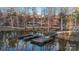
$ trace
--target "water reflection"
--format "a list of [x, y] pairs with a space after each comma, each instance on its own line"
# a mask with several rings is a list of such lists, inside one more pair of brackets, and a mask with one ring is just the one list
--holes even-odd
[[[16, 35], [14, 35], [11, 32], [6, 32], [6, 33], [5, 32], [0, 33], [2, 36], [0, 36], [0, 49], [1, 51], [32, 51], [33, 49], [34, 51], [40, 51], [41, 47], [40, 46], [34, 45], [31, 43], [31, 41], [24, 41], [24, 40], [20, 40], [16, 38]], [[46, 48], [46, 46], [43, 46], [43, 49], [45, 49], [43, 51], [48, 51], [48, 50], [51, 50], [51, 51], [58, 51], [58, 50], [65, 51], [66, 50], [67, 51], [71, 50], [71, 51], [79, 50], [79, 43], [78, 43], [79, 41], [78, 41], [79, 39], [78, 38], [79, 36], [78, 36], [79, 33], [75, 33], [76, 34], [72, 33], [71, 37], [70, 37], [70, 40], [72, 40], [72, 41], [64, 40], [65, 39], [67, 38], [68, 39], [67, 37], [66, 38], [63, 38], [60, 34], [59, 37], [62, 37], [63, 38], [63, 40], [58, 39], [53, 43], [48, 44], [48, 46], [47, 46], [48, 48]], [[73, 40], [77, 40], [77, 41], [73, 41]], [[67, 35], [64, 35], [64, 36], [67, 36]], [[2, 33], [4, 34], [2, 35]], [[51, 48], [51, 49], [48, 49]], [[11, 35], [12, 34], [12, 35]], [[72, 41], [73, 41], [73, 42]], [[50, 46], [51, 45], [51, 46]], [[42, 51], [42, 50], [41, 51]]]
[[0, 40], [0, 51], [2, 46], [3, 47], [4, 42], [2, 41], [4, 40]]
[[14, 48], [14, 46], [15, 48], [18, 42], [18, 39], [13, 39], [9, 38], [8, 40], [8, 44], [9, 46]]

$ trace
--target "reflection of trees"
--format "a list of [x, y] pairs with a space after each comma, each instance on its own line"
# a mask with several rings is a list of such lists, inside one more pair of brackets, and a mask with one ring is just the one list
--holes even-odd
[[59, 42], [60, 46], [59, 50], [61, 51], [65, 51], [66, 43], [68, 42], [66, 40], [60, 39]]
[[3, 40], [0, 40], [0, 50], [1, 48], [2, 47], [4, 43]]
[[16, 47], [16, 45], [18, 42], [18, 40], [17, 39], [13, 39], [9, 38], [8, 40], [9, 42], [9, 46], [12, 47]]

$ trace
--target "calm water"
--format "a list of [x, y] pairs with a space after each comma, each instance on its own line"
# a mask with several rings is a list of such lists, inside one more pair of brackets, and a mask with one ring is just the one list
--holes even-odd
[[[41, 47], [33, 44], [31, 44], [31, 42], [29, 41], [27, 42], [23, 40], [19, 40], [19, 39], [5, 39], [4, 37], [3, 39], [0, 39], [0, 51], [49, 51], [50, 50], [50, 51], [58, 51], [60, 47], [59, 45], [59, 42], [57, 40], [54, 43], [50, 43], [46, 45]], [[63, 49], [63, 47], [66, 48], [66, 50], [76, 50], [76, 46], [79, 51], [79, 44], [76, 45], [75, 44], [71, 44], [71, 46], [70, 45], [68, 42], [67, 44], [66, 47], [64, 47], [63, 43], [64, 44], [63, 41], [61, 42], [63, 44], [61, 45], [61, 49]], [[75, 36], [75, 38], [72, 39], [76, 39], [76, 38], [78, 39], [79, 38], [79, 36], [77, 37]], [[72, 47], [71, 46], [72, 46]], [[73, 48], [73, 49], [72, 49]]]
[[[30, 41], [27, 42], [23, 40], [15, 39], [16, 35], [16, 32], [1, 32], [0, 35], [0, 51], [43, 51], [41, 50], [45, 51], [46, 49], [46, 51], [51, 50], [49, 48], [51, 48], [52, 51], [53, 50], [57, 50], [57, 46], [56, 48], [53, 47], [55, 46], [51, 43], [45, 46], [43, 46], [41, 47], [33, 44], [32, 45]], [[11, 37], [14, 37], [14, 40], [13, 38], [11, 39]], [[10, 38], [10, 39], [6, 39], [9, 38]], [[49, 45], [49, 46], [48, 47], [48, 45]], [[50, 46], [51, 44], [51, 47]]]
[[[5, 39], [7, 40], [0, 40], [0, 50], [3, 51], [41, 51], [39, 50], [43, 51], [41, 50], [45, 51], [44, 50], [46, 51], [51, 50], [48, 48], [51, 48], [52, 52], [53, 51], [59, 49], [57, 48], [58, 47], [54, 48], [54, 45], [51, 43], [46, 46], [43, 46], [41, 47], [30, 43], [30, 41], [28, 42], [22, 40], [12, 39], [8, 40], [10, 39]], [[51, 47], [50, 46], [51, 44]], [[46, 47], [47, 47], [47, 48], [46, 49]]]

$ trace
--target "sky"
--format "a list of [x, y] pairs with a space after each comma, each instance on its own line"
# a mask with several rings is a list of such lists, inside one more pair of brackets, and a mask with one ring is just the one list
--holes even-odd
[[[47, 10], [45, 12], [48, 12], [47, 7], [36, 7], [37, 14], [40, 14], [41, 16], [41, 10], [44, 11], [42, 10]], [[53, 14], [55, 9], [55, 13], [56, 15], [60, 13], [61, 12], [61, 8], [63, 7], [54, 7], [52, 8], [52, 12]], [[19, 10], [19, 12], [24, 12], [25, 10], [25, 8], [23, 7], [17, 7], [17, 10]], [[72, 13], [74, 9], [75, 8], [72, 7], [68, 8], [68, 14]], [[9, 8], [7, 7], [0, 7], [0, 8], [2, 12], [7, 12], [5, 11]], [[32, 7], [29, 8], [29, 13], [32, 14]], [[43, 13], [43, 12], [42, 11], [42, 13]], [[47, 14], [48, 13], [46, 13], [46, 14]]]

